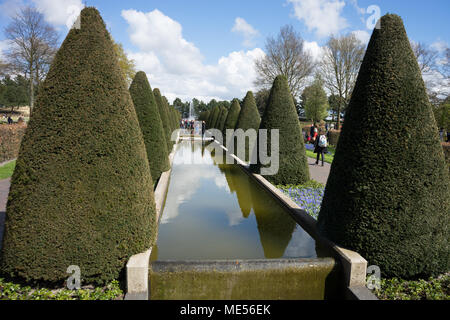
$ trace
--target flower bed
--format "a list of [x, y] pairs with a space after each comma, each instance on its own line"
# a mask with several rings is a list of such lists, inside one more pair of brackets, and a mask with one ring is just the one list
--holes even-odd
[[276, 187], [281, 190], [281, 191], [291, 198], [291, 199], [311, 216], [317, 220], [320, 208], [324, 193], [324, 186], [318, 182], [312, 180], [307, 183], [302, 185], [280, 185]]

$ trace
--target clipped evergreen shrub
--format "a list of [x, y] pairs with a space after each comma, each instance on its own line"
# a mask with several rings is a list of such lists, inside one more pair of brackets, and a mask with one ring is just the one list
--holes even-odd
[[223, 130], [230, 129], [235, 129], [238, 118], [241, 111], [241, 108], [238, 99], [233, 99], [230, 109], [227, 116]]
[[219, 107], [217, 106], [216, 105], [213, 109], [213, 111], [211, 117], [210, 124], [209, 128], [213, 128], [217, 129], [217, 125], [216, 127], [218, 120], [220, 111], [221, 111]]
[[145, 144], [153, 181], [156, 183], [162, 172], [168, 171], [170, 167], [168, 153], [164, 130], [160, 115], [152, 90], [145, 73], [141, 71], [135, 74], [135, 76], [129, 90], [132, 98], [143, 136]]
[[221, 112], [219, 116], [217, 129], [223, 131], [224, 129], [225, 122], [227, 118], [228, 113], [229, 113], [227, 109], [226, 108], [222, 106], [221, 108], [220, 106]]
[[366, 52], [348, 108], [329, 176], [318, 220], [318, 225], [321, 233], [338, 244], [359, 252], [370, 264], [379, 266], [383, 275], [405, 278], [420, 277], [449, 271], [450, 195], [449, 175], [438, 136], [438, 132], [419, 67], [412, 50], [401, 19], [398, 15], [388, 14], [381, 18], [381, 28], [374, 30]]
[[38, 96], [28, 128], [23, 138], [11, 183], [6, 213], [5, 229], [0, 267], [4, 274], [21, 277], [30, 280], [41, 280], [61, 283], [68, 278], [67, 268], [72, 265], [80, 266], [83, 283], [102, 283], [118, 278], [130, 256], [144, 251], [154, 244], [156, 219], [152, 180], [144, 142], [134, 107], [125, 80], [122, 76], [110, 36], [98, 11], [90, 7], [81, 11], [81, 28], [71, 29], [56, 55]]
[[172, 134], [171, 126], [169, 118], [169, 114], [168, 110], [165, 105], [160, 90], [156, 87], [153, 91], [153, 92], [158, 108], [162, 122], [164, 128], [166, 141], [168, 151], [169, 155], [171, 151], [173, 146], [173, 142], [171, 140], [171, 132]]
[[[270, 94], [268, 103], [261, 121], [260, 129], [267, 129], [267, 149], [269, 153], [271, 149], [271, 129], [279, 129], [279, 169], [277, 174], [264, 176], [271, 182], [276, 185], [297, 184], [302, 184], [306, 182], [310, 179], [305, 147], [298, 117], [291, 94], [289, 89], [287, 80], [285, 76], [280, 75], [275, 78]], [[251, 166], [252, 170], [259, 173], [262, 165], [258, 157], [258, 163]], [[260, 143], [258, 136], [258, 148]], [[256, 150], [251, 151], [256, 153]]]
[[[256, 104], [252, 91], [248, 91], [245, 97], [243, 102], [241, 111], [237, 120], [235, 129], [242, 129], [244, 132], [250, 129], [258, 130], [261, 120]], [[245, 151], [245, 161], [250, 161], [249, 144], [249, 139], [246, 139]], [[251, 147], [250, 150], [254, 150]]]
[[206, 121], [204, 122], [208, 121], [210, 115], [210, 111], [208, 110], [203, 112], [202, 112], [199, 117], [200, 122], [201, 121]]

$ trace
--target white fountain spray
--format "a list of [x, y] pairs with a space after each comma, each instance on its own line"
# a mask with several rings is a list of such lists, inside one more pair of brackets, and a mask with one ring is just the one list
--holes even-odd
[[187, 119], [191, 120], [195, 120], [194, 117], [193, 112], [194, 114], [193, 109], [193, 105], [194, 107], [192, 100], [189, 107], [189, 118]]

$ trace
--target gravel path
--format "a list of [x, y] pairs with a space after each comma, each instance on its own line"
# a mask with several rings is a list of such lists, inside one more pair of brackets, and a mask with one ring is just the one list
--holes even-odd
[[325, 185], [327, 181], [329, 174], [331, 166], [331, 165], [325, 162], [323, 168], [321, 165], [321, 160], [320, 158], [319, 165], [315, 165], [315, 159], [308, 157], [307, 156], [310, 174], [311, 179], [315, 180]]

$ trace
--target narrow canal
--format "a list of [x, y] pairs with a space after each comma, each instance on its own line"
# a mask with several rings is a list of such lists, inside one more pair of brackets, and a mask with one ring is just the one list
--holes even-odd
[[220, 164], [217, 156], [206, 147], [207, 143], [197, 140], [182, 140], [177, 146], [165, 206], [160, 218], [157, 244], [152, 251], [151, 261], [182, 260], [250, 259], [309, 258], [317, 258], [315, 242], [291, 217], [282, 206], [236, 165]]

